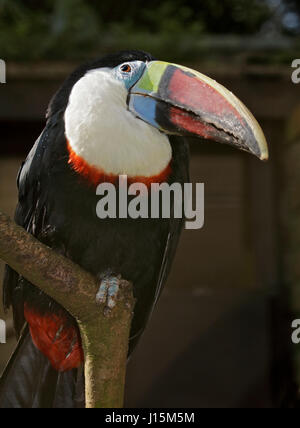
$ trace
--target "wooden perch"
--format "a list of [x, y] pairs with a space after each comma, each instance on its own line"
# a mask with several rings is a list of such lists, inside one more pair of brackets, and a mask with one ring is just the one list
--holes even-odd
[[134, 305], [134, 301], [131, 284], [123, 280], [116, 306], [109, 317], [104, 315], [104, 306], [96, 303], [96, 295], [99, 288], [99, 281], [68, 259], [56, 253], [50, 248], [44, 245], [0, 212], [0, 258], [26, 279], [42, 290], [65, 308], [78, 321], [82, 339], [85, 357], [86, 408], [117, 408], [123, 406], [125, 380], [129, 335]]

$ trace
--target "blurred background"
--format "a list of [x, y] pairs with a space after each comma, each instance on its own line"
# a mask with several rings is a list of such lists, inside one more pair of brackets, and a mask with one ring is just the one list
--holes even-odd
[[[0, 209], [13, 216], [17, 198], [15, 181], [19, 166], [44, 127], [47, 104], [66, 76], [82, 61], [114, 51], [131, 48], [149, 51], [158, 58], [187, 65], [218, 80], [243, 100], [261, 123], [270, 146], [271, 157], [269, 163], [262, 163], [248, 155], [211, 142], [199, 145], [191, 141], [191, 173], [193, 182], [204, 182], [206, 187], [205, 226], [201, 231], [184, 231], [168, 283], [146, 332], [129, 364], [126, 397], [126, 407], [297, 407], [300, 378], [300, 348], [291, 342], [291, 321], [300, 317], [300, 226], [300, 86], [292, 83], [292, 61], [300, 56], [300, 3], [296, 0], [166, 0], [132, 0], [111, 2], [96, 0], [0, 0], [0, 58], [7, 62], [7, 84], [0, 84]], [[10, 313], [4, 314], [1, 306], [0, 318], [7, 320], [8, 336], [7, 345], [0, 345], [0, 373], [4, 367], [15, 345]], [[0, 279], [4, 272], [1, 264]]]

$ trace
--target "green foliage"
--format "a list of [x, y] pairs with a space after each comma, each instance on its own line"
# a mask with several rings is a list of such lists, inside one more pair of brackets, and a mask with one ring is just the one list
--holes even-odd
[[0, 57], [17, 60], [60, 59], [83, 59], [107, 51], [124, 48], [139, 48], [175, 59], [184, 56], [199, 55], [201, 49], [198, 44], [206, 34], [255, 34], [270, 17], [271, 11], [264, 0], [151, 0], [132, 0], [111, 2], [98, 0], [0, 0]]
[[98, 20], [87, 2], [83, 0], [54, 0], [50, 8], [31, 8], [25, 6], [26, 2], [21, 2], [17, 0], [0, 0], [0, 48], [1, 56], [5, 58], [20, 59], [34, 59], [58, 57], [59, 58], [71, 58], [78, 55], [82, 50], [89, 49], [91, 45], [99, 38], [100, 30]]

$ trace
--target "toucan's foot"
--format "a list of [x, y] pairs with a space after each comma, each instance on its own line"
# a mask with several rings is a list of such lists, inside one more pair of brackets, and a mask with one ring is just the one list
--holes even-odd
[[109, 315], [115, 306], [116, 306], [118, 294], [120, 289], [121, 280], [121, 276], [114, 276], [108, 275], [103, 277], [100, 285], [99, 290], [96, 296], [96, 302], [100, 305], [105, 305], [104, 312], [105, 315]]

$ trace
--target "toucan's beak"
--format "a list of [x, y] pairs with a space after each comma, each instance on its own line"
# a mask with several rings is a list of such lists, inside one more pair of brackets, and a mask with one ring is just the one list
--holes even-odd
[[224, 87], [208, 77], [194, 70], [181, 66], [159, 61], [152, 61], [147, 65], [143, 74], [139, 81], [131, 88], [128, 99], [129, 109], [139, 118], [168, 134], [195, 136], [232, 145], [251, 153], [263, 160], [268, 160], [268, 149], [266, 139], [260, 126], [254, 117], [241, 101]]

